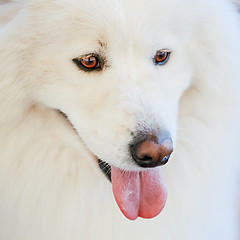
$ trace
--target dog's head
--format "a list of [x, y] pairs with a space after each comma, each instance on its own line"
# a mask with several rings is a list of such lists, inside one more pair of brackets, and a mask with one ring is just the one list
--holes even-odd
[[[191, 35], [186, 34], [185, 27], [178, 31], [179, 20], [184, 27], [186, 23], [185, 14], [177, 14], [177, 6], [165, 1], [138, 1], [137, 5], [128, 1], [89, 1], [73, 1], [65, 3], [65, 1], [31, 3], [19, 14], [24, 14], [26, 23], [24, 27], [26, 34], [18, 39], [32, 50], [26, 59], [28, 68], [23, 71], [31, 71], [32, 81], [37, 82], [36, 88], [29, 90], [33, 102], [42, 104], [50, 108], [61, 112], [58, 117], [67, 117], [74, 128], [89, 151], [99, 159], [99, 165], [110, 179], [110, 170], [114, 194], [121, 209], [128, 218], [135, 219], [138, 215], [147, 218], [157, 215], [163, 207], [166, 199], [166, 189], [160, 165], [164, 165], [169, 159], [176, 141], [177, 118], [179, 101], [184, 91], [191, 85], [191, 65], [189, 53]], [[34, 15], [27, 10], [34, 7]]]
[[[140, 1], [137, 6], [129, 4], [119, 4], [118, 1], [104, 4], [91, 1], [87, 3], [80, 3], [67, 9], [54, 9], [56, 16], [52, 16], [44, 27], [44, 32], [37, 35], [42, 38], [38, 47], [39, 51], [38, 59], [33, 61], [35, 65], [43, 66], [40, 87], [38, 97], [42, 103], [64, 113], [69, 119], [90, 151], [103, 160], [118, 167], [126, 169], [139, 170], [129, 153], [129, 146], [145, 139], [150, 134], [162, 140], [169, 138], [175, 144], [176, 134], [176, 126], [179, 100], [182, 94], [191, 83], [191, 69], [186, 48], [188, 44], [188, 36], [181, 37], [176, 26], [171, 26], [172, 19], [164, 13], [165, 8], [156, 1], [153, 6], [146, 9], [145, 1]], [[46, 16], [52, 15], [50, 9]]]

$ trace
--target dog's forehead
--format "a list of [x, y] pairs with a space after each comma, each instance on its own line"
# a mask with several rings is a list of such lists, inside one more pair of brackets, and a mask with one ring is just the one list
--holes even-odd
[[[161, 6], [158, 4], [153, 8], [146, 10], [146, 6], [138, 6], [124, 3], [126, 2], [124, 0], [122, 4], [118, 1], [111, 1], [109, 5], [109, 3], [104, 4], [102, 0], [100, 5], [99, 2], [93, 1], [87, 2], [89, 3], [84, 2], [84, 4], [71, 9], [71, 14], [66, 13], [66, 17], [69, 23], [72, 23], [75, 28], [80, 29], [97, 32], [98, 31], [105, 32], [105, 34], [114, 30], [118, 32], [117, 36], [124, 36], [124, 32], [135, 32], [139, 29], [143, 30], [149, 29], [149, 24], [153, 29], [156, 21], [161, 19], [161, 16], [156, 16], [159, 14]], [[131, 31], [128, 30], [131, 29]]]
[[[32, 0], [27, 0], [32, 2], [23, 9], [23, 13], [25, 24], [24, 28], [28, 35], [21, 35], [29, 44], [44, 48], [50, 44], [53, 53], [61, 47], [67, 53], [73, 57], [83, 54], [94, 52], [100, 53], [105, 51], [113, 56], [121, 54], [134, 52], [135, 57], [137, 52], [139, 57], [154, 54], [158, 49], [167, 48], [174, 50], [174, 44], [179, 46], [181, 39], [186, 39], [191, 32], [189, 28], [192, 24], [185, 24], [189, 17], [187, 12], [182, 13], [178, 11], [178, 4], [189, 3], [190, 0], [154, 0], [150, 1], [146, 0], [141, 0], [137, 1], [131, 0], [100, 0], [102, 1], [92, 0], [87, 1], [79, 0], [58, 0], [54, 1]], [[169, 15], [169, 9], [171, 10]]]
[[137, 47], [137, 45], [142, 46], [148, 42], [154, 43], [154, 40], [158, 41], [167, 31], [165, 22], [168, 21], [167, 16], [164, 11], [165, 5], [160, 5], [161, 1], [153, 1], [149, 2], [144, 0], [139, 1], [138, 3], [131, 1], [128, 3], [124, 0], [116, 0], [110, 1], [104, 0], [102, 1], [80, 1], [82, 4], [73, 5], [65, 12], [62, 26], [67, 30], [72, 37], [77, 39], [80, 35], [83, 42], [86, 37], [86, 42], [90, 43], [91, 39], [95, 44], [105, 48], [109, 47], [111, 44], [124, 46], [123, 45], [130, 45], [125, 43], [131, 43]]
[[[177, 11], [178, 5], [188, 2], [188, 0], [168, 0], [170, 1], [156, 0], [151, 1], [145, 0], [134, 1], [120, 0], [105, 0], [99, 1], [92, 0], [88, 1], [73, 1], [75, 4], [66, 6], [67, 10], [63, 10], [65, 13], [66, 21], [63, 25], [67, 23], [67, 27], [71, 29], [71, 35], [73, 32], [81, 34], [81, 38], [85, 36], [88, 40], [91, 39], [91, 35], [103, 46], [107, 46], [106, 42], [111, 42], [128, 41], [138, 43], [140, 44], [149, 39], [153, 44], [154, 40], [158, 41], [171, 32], [176, 36], [180, 26], [182, 32], [184, 32], [184, 26], [188, 26], [192, 24], [184, 24], [187, 20], [188, 13], [184, 13]], [[173, 22], [173, 24], [169, 24], [169, 22]], [[172, 26], [170, 28], [166, 26]]]

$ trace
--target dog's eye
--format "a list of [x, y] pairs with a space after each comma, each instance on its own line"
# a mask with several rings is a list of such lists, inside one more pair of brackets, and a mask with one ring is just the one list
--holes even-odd
[[98, 57], [92, 54], [88, 54], [90, 55], [87, 55], [76, 58], [73, 59], [73, 63], [74, 61], [77, 65], [79, 67], [83, 70], [87, 71], [100, 70], [102, 69], [102, 66]]
[[169, 59], [171, 52], [170, 50], [166, 49], [161, 49], [163, 50], [158, 50], [155, 55], [154, 60], [155, 64], [160, 65], [162, 65], [166, 63]]

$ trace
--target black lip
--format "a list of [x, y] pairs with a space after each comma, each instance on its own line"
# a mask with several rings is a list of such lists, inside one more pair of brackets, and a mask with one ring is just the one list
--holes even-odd
[[100, 168], [109, 181], [111, 182], [111, 166], [107, 163], [103, 161], [100, 159], [98, 159], [98, 163]]

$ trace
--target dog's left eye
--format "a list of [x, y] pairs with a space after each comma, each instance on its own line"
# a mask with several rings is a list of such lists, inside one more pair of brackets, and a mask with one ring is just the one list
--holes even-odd
[[163, 50], [158, 50], [155, 55], [154, 58], [154, 60], [155, 64], [160, 65], [164, 65], [169, 59], [171, 52], [170, 50], [166, 49], [161, 49]]
[[73, 62], [77, 64], [77, 66], [81, 68], [82, 70], [87, 71], [100, 70], [102, 69], [102, 65], [101, 64], [98, 56], [92, 54], [88, 54], [90, 55], [87, 55], [76, 58], [73, 59]]

